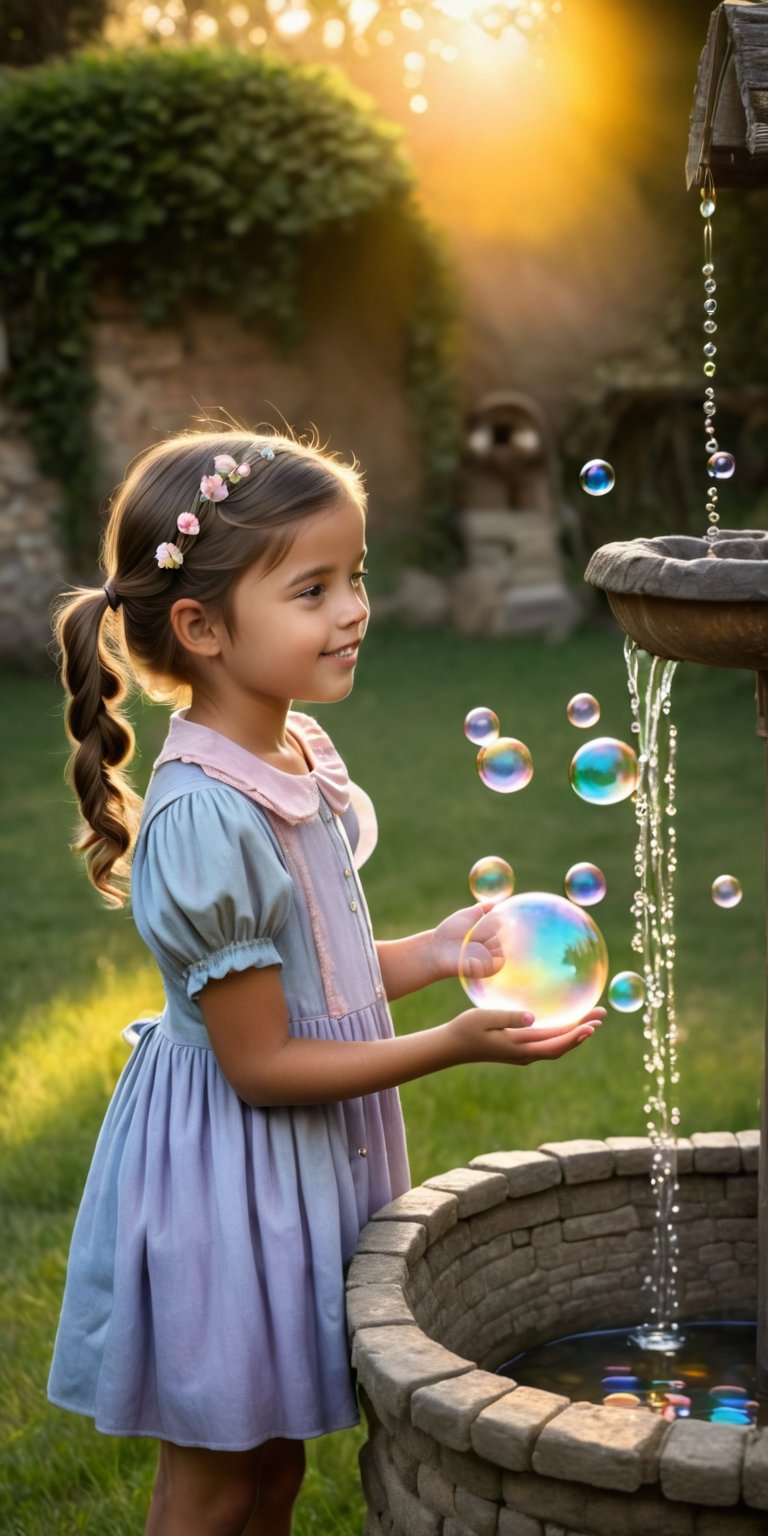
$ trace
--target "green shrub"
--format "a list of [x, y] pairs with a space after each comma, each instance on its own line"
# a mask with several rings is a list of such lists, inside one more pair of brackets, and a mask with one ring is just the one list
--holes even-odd
[[397, 143], [397, 130], [380, 120], [366, 100], [329, 73], [220, 49], [82, 55], [73, 60], [0, 77], [0, 290], [10, 338], [13, 398], [29, 413], [29, 430], [42, 468], [62, 484], [65, 538], [76, 557], [92, 556], [96, 532], [92, 506], [98, 455], [89, 420], [96, 389], [90, 361], [92, 294], [106, 275], [119, 280], [148, 323], [169, 323], [189, 301], [233, 310], [243, 322], [261, 327], [285, 348], [298, 344], [302, 329], [301, 280], [314, 243], [330, 229], [349, 236], [375, 211], [410, 242], [413, 253], [406, 386], [423, 457], [422, 509], [426, 543], [443, 545], [450, 525], [458, 459], [458, 392], [456, 380], [455, 292], [445, 252], [417, 206], [412, 172]]

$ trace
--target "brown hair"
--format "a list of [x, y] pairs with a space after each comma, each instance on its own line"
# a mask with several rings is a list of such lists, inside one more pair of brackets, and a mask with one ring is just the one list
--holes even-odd
[[[310, 445], [286, 436], [258, 436], [239, 430], [188, 432], [158, 444], [139, 457], [113, 499], [99, 561], [109, 588], [78, 588], [60, 596], [55, 613], [55, 631], [61, 655], [61, 677], [67, 693], [66, 727], [73, 749], [67, 772], [78, 797], [83, 821], [73, 848], [84, 855], [90, 880], [111, 905], [122, 905], [142, 802], [122, 770], [134, 754], [133, 728], [119, 707], [132, 685], [157, 698], [182, 701], [190, 680], [185, 651], [176, 640], [168, 613], [179, 597], [194, 597], [231, 626], [233, 585], [249, 566], [262, 558], [268, 571], [284, 557], [303, 518], [348, 498], [365, 508], [365, 496], [359, 472]], [[202, 476], [213, 471], [214, 456], [225, 453], [252, 469], [221, 503], [202, 505], [199, 534], [194, 537], [178, 533], [176, 519], [191, 507]], [[155, 548], [171, 540], [184, 554], [184, 565], [172, 571], [157, 566]], [[261, 457], [263, 447], [274, 449], [273, 457]]]

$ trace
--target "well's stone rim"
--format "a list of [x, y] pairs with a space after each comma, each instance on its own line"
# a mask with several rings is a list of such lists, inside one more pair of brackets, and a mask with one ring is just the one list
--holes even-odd
[[[348, 1278], [348, 1310], [353, 1359], [364, 1394], [385, 1425], [400, 1413], [409, 1433], [425, 1435], [426, 1424], [443, 1457], [475, 1462], [476, 1494], [485, 1475], [535, 1474], [537, 1462], [549, 1480], [626, 1494], [652, 1483], [672, 1501], [696, 1500], [696, 1506], [723, 1506], [736, 1486], [742, 1509], [768, 1510], [768, 1429], [747, 1429], [732, 1438], [736, 1447], [722, 1477], [696, 1481], [678, 1469], [685, 1436], [673, 1435], [678, 1425], [656, 1425], [633, 1449], [631, 1426], [640, 1427], [632, 1412], [574, 1402], [553, 1393], [538, 1393], [537, 1410], [510, 1441], [509, 1468], [497, 1458], [496, 1467], [482, 1457], [482, 1448], [499, 1441], [499, 1428], [517, 1393], [532, 1392], [512, 1382], [500, 1387], [498, 1375], [433, 1338], [415, 1316], [430, 1286], [429, 1256], [448, 1243], [461, 1255], [472, 1247], [466, 1234], [480, 1223], [488, 1256], [484, 1274], [493, 1263], [494, 1224], [505, 1210], [557, 1199], [570, 1203], [602, 1188], [602, 1199], [614, 1194], [605, 1214], [608, 1225], [622, 1191], [612, 1191], [616, 1178], [639, 1190], [653, 1154], [652, 1142], [643, 1137], [612, 1137], [546, 1144], [532, 1152], [494, 1152], [473, 1158], [470, 1166], [435, 1176], [378, 1212], [364, 1231]], [[759, 1131], [696, 1134], [679, 1142], [681, 1182], [690, 1176], [692, 1188], [712, 1178], [723, 1191], [757, 1170]], [[550, 1450], [573, 1424], [582, 1432], [581, 1407], [598, 1432], [560, 1461]], [[546, 1219], [536, 1233], [545, 1248], [552, 1222]], [[536, 1448], [545, 1428], [548, 1432], [537, 1458]], [[579, 1216], [560, 1217], [561, 1229]], [[473, 1276], [461, 1289], [472, 1295]], [[389, 1267], [383, 1276], [377, 1267], [380, 1260]], [[704, 1435], [719, 1426], [700, 1425]], [[496, 1440], [489, 1430], [496, 1414]], [[362, 1264], [375, 1255], [377, 1266]]]

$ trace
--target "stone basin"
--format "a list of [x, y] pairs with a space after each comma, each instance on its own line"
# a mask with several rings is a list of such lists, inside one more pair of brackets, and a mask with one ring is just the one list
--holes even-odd
[[717, 542], [718, 555], [712, 556], [707, 539], [675, 535], [605, 544], [593, 554], [584, 579], [604, 590], [619, 625], [641, 648], [664, 658], [761, 672], [768, 670], [768, 533], [760, 531], [721, 530]]
[[[521, 1385], [493, 1373], [509, 1357], [569, 1333], [637, 1325], [648, 1320], [642, 1278], [650, 1261], [656, 1212], [649, 1177], [653, 1147], [645, 1137], [546, 1143], [536, 1151], [494, 1152], [426, 1181], [381, 1210], [363, 1230], [347, 1278], [348, 1327], [369, 1439], [361, 1452], [361, 1476], [367, 1504], [365, 1536], [755, 1536], [768, 1534], [768, 1430], [682, 1419], [670, 1424], [648, 1411], [589, 1404]], [[755, 1319], [757, 1279], [757, 1179], [759, 1132], [697, 1134], [679, 1141], [680, 1320]]]

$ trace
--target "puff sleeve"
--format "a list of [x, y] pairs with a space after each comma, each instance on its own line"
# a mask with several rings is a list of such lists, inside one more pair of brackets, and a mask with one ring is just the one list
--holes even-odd
[[220, 979], [232, 971], [282, 964], [278, 940], [292, 905], [292, 883], [261, 809], [236, 791], [224, 786], [183, 794], [156, 813], [147, 827], [140, 864], [134, 867], [134, 915], [146, 941], [178, 972], [191, 999], [197, 998], [209, 980]]

